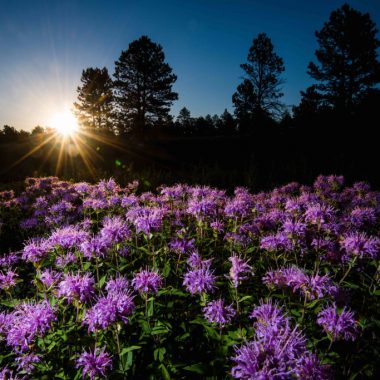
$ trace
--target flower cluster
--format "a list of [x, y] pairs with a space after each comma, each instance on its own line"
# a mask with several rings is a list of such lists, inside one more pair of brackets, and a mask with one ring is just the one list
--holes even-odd
[[153, 293], [157, 293], [162, 284], [162, 278], [156, 271], [151, 271], [147, 270], [143, 270], [137, 273], [132, 280], [132, 284], [135, 290], [143, 293], [147, 293], [151, 292]]
[[350, 340], [354, 341], [357, 337], [358, 333], [358, 329], [357, 324], [354, 318], [354, 314], [349, 310], [347, 310], [345, 306], [339, 313], [335, 304], [334, 304], [327, 307], [321, 311], [318, 315], [317, 323], [322, 326], [325, 332], [331, 335], [333, 341], [341, 339], [346, 340]]
[[83, 321], [84, 325], [88, 325], [88, 331], [94, 332], [98, 330], [103, 330], [119, 320], [123, 321], [124, 323], [128, 323], [128, 317], [133, 311], [135, 306], [133, 302], [133, 298], [129, 291], [108, 292], [107, 296], [101, 297], [97, 300], [96, 304], [87, 311]]
[[223, 299], [219, 299], [214, 301], [209, 302], [203, 309], [205, 317], [209, 322], [218, 324], [222, 326], [230, 323], [233, 318], [236, 314], [236, 312], [231, 305], [224, 305], [225, 301]]
[[6, 335], [6, 343], [10, 346], [17, 352], [24, 352], [29, 350], [29, 346], [37, 336], [42, 336], [51, 328], [52, 322], [56, 320], [56, 317], [53, 309], [47, 300], [37, 304], [31, 303], [23, 303], [17, 306], [15, 310], [11, 313], [0, 316], [0, 334]]
[[0, 273], [0, 289], [7, 290], [8, 290], [16, 285], [16, 278], [18, 277], [17, 273], [11, 270], [10, 270], [5, 273], [1, 272]]
[[268, 271], [263, 278], [263, 283], [270, 287], [279, 287], [277, 288], [287, 287], [291, 288], [293, 292], [299, 291], [304, 296], [308, 299], [322, 298], [331, 295], [337, 294], [337, 287], [327, 275], [321, 276], [317, 273], [312, 275], [307, 275], [304, 271], [297, 267], [290, 267], [288, 268], [284, 268], [273, 271]]
[[255, 326], [255, 339], [240, 347], [235, 347], [236, 355], [231, 359], [236, 363], [231, 372], [233, 378], [242, 379], [289, 379], [294, 377], [300, 379], [313, 379], [315, 374], [319, 374], [319, 379], [328, 379], [327, 373], [317, 358], [306, 349], [306, 340], [298, 326], [292, 328], [290, 325], [290, 320], [284, 315], [278, 306], [270, 302], [268, 303], [263, 303], [254, 310], [251, 316], [256, 319]]
[[87, 273], [83, 275], [77, 274], [65, 274], [63, 279], [58, 285], [58, 297], [62, 297], [66, 299], [70, 304], [74, 300], [84, 302], [90, 299], [94, 294], [94, 280], [92, 276]]
[[211, 260], [202, 260], [197, 253], [193, 253], [189, 259], [188, 263], [191, 269], [184, 275], [183, 285], [186, 286], [187, 291], [194, 295], [194, 294], [199, 293], [197, 294], [212, 292], [215, 288], [215, 283], [216, 277], [211, 269]]
[[105, 351], [105, 347], [101, 348], [103, 349], [96, 348], [92, 351], [87, 352], [85, 351], [81, 354], [77, 361], [77, 368], [82, 368], [84, 378], [87, 374], [91, 379], [92, 380], [99, 376], [105, 377], [108, 370], [112, 369], [112, 360], [110, 355]]

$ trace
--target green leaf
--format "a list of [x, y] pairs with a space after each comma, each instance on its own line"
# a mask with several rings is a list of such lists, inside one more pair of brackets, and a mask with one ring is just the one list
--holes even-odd
[[349, 283], [345, 281], [344, 280], [345, 287], [347, 287], [353, 289], [359, 289], [360, 287], [360, 286], [355, 284]]
[[9, 307], [14, 307], [21, 302], [21, 301], [17, 299], [13, 299], [11, 300], [1, 300], [0, 303], [1, 305]]
[[166, 348], [165, 347], [161, 347], [154, 350], [154, 360], [159, 360], [161, 363], [164, 359], [164, 357], [166, 352]]
[[168, 329], [162, 326], [158, 326], [158, 327], [153, 328], [151, 332], [151, 335], [160, 335], [167, 334], [169, 332]]
[[316, 299], [312, 301], [313, 302], [308, 303], [306, 307], [307, 309], [311, 309], [312, 308], [316, 306], [314, 305], [317, 305], [319, 301], [319, 299]]
[[197, 364], [190, 365], [183, 368], [185, 370], [196, 373], [201, 375], [204, 374], [204, 368], [202, 364], [201, 363], [197, 363]]
[[120, 355], [121, 356], [125, 355], [127, 353], [132, 351], [141, 349], [141, 346], [129, 346], [131, 347], [126, 347], [121, 350]]
[[213, 328], [205, 324], [204, 326], [207, 332], [210, 337], [211, 338], [218, 341], [220, 340], [220, 336], [218, 331], [217, 331]]
[[177, 341], [186, 341], [188, 337], [189, 338], [190, 337], [190, 333], [186, 332], [186, 333], [176, 338]]
[[107, 276], [108, 275], [104, 275], [104, 276], [100, 278], [99, 282], [99, 286], [100, 288], [103, 287], [104, 284], [106, 280]]
[[248, 295], [247, 296], [243, 296], [239, 301], [241, 303], [249, 299], [254, 298], [252, 296]]
[[161, 369], [161, 373], [162, 373], [164, 379], [166, 380], [170, 380], [171, 378], [169, 373], [167, 369], [164, 364], [160, 364], [159, 368]]
[[165, 279], [166, 278], [169, 276], [171, 268], [169, 259], [165, 264], [165, 265], [162, 271], [162, 275]]

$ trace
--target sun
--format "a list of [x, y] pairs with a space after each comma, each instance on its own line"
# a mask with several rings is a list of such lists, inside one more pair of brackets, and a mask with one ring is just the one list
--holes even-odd
[[50, 126], [56, 130], [56, 132], [65, 137], [73, 136], [78, 130], [78, 124], [77, 120], [71, 111], [66, 109], [64, 111], [53, 114], [50, 121]]

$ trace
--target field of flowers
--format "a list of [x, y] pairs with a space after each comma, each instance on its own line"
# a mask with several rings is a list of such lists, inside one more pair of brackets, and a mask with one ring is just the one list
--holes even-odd
[[4, 191], [0, 196], [0, 379], [78, 379], [82, 378], [141, 379], [356, 379], [376, 378], [380, 340], [379, 291], [380, 274], [379, 259], [380, 195], [363, 182], [345, 187], [343, 177], [319, 176], [312, 187], [292, 183], [267, 193], [252, 194], [246, 189], [237, 187], [233, 195], [214, 188], [182, 185], [158, 188], [156, 192], [138, 192], [138, 182], [122, 188], [112, 179], [94, 184], [64, 182], [55, 177], [26, 179], [23, 192]]

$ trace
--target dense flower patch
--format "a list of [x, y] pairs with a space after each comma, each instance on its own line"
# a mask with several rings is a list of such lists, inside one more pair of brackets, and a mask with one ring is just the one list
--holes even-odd
[[0, 236], [2, 243], [0, 262], [0, 379], [34, 379], [157, 378], [319, 379], [374, 378], [379, 351], [379, 240], [380, 195], [363, 182], [345, 188], [342, 176], [319, 176], [312, 187], [292, 183], [267, 193], [252, 194], [244, 188], [237, 188], [232, 196], [214, 188], [180, 185], [159, 188], [155, 193], [138, 193], [138, 182], [122, 188], [111, 179], [94, 184], [65, 182], [53, 177], [27, 179], [25, 190], [20, 195], [9, 191], [0, 193]]

